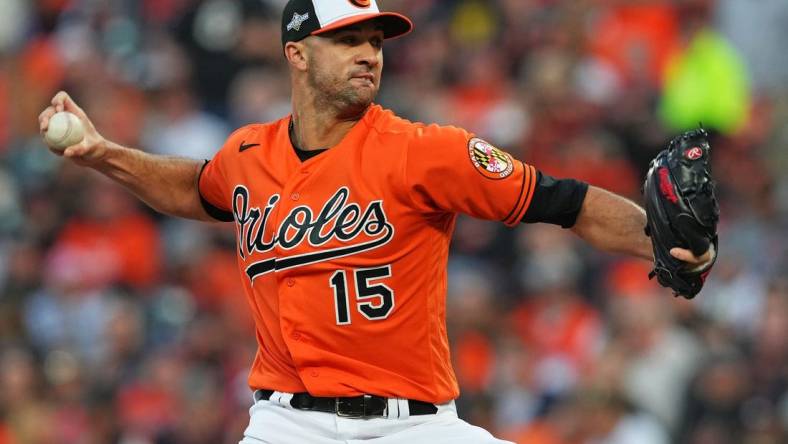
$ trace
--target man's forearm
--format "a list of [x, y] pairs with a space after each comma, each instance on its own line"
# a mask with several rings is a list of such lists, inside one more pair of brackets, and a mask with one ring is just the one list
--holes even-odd
[[645, 235], [646, 215], [643, 209], [629, 200], [599, 188], [590, 186], [576, 222], [572, 230], [582, 238], [597, 248], [610, 252], [628, 254], [650, 260], [654, 259], [650, 239]]
[[197, 187], [197, 182], [202, 162], [192, 159], [154, 155], [139, 150], [123, 147], [107, 140], [106, 151], [100, 162], [90, 166], [122, 185], [155, 210], [165, 214], [193, 219], [210, 221], [214, 220], [202, 208]]

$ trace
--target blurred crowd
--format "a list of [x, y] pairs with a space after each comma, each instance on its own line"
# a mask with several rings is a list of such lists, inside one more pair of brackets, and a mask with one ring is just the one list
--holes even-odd
[[[676, 298], [647, 278], [649, 263], [593, 251], [570, 232], [542, 224], [506, 229], [502, 224], [459, 218], [449, 269], [448, 320], [454, 363], [462, 392], [458, 405], [460, 416], [514, 442], [538, 444], [775, 444], [788, 442], [788, 226], [788, 29], [788, 2], [731, 0], [378, 0], [383, 8], [407, 13], [417, 25], [413, 35], [386, 42], [381, 104], [412, 120], [454, 124], [470, 130], [553, 176], [578, 178], [640, 201], [639, 186], [649, 161], [675, 133], [703, 122], [712, 135], [713, 159], [721, 207], [720, 256], [704, 291], [692, 302]], [[279, 39], [281, 0], [1, 0], [0, 19], [0, 444], [198, 444], [235, 443], [242, 437], [252, 399], [245, 379], [257, 345], [235, 263], [232, 224], [202, 224], [158, 216], [116, 185], [47, 151], [38, 132], [37, 117], [57, 90], [65, 89], [81, 104], [104, 137], [157, 154], [210, 158], [234, 128], [252, 122], [271, 121], [289, 113], [289, 81]]]

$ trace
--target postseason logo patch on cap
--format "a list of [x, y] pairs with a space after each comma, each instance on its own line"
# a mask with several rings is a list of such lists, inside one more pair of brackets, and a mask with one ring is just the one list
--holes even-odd
[[514, 164], [511, 155], [478, 138], [472, 138], [469, 142], [469, 153], [470, 159], [477, 171], [484, 176], [491, 179], [502, 179], [508, 177], [513, 171]]
[[309, 19], [309, 13], [299, 14], [295, 12], [291, 20], [288, 24], [286, 28], [289, 31], [293, 30], [300, 31], [302, 24]]

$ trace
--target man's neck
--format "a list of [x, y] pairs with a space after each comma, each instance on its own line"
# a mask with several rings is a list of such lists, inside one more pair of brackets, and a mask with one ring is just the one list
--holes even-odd
[[294, 110], [293, 115], [294, 136], [299, 148], [303, 150], [310, 150], [330, 148], [340, 143], [341, 141], [360, 119], [346, 120], [339, 119], [317, 113], [310, 113]]
[[327, 149], [339, 144], [366, 112], [368, 108], [352, 115], [345, 115], [333, 107], [322, 105], [313, 97], [304, 97], [301, 93], [293, 96], [293, 133], [299, 148], [306, 151], [320, 149]]

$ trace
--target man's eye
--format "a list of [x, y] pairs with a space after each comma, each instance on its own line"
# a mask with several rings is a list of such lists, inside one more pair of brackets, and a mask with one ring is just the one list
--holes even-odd
[[376, 48], [381, 48], [383, 43], [382, 39], [372, 39], [371, 42], [372, 46]]
[[345, 36], [340, 38], [340, 42], [344, 44], [352, 45], [356, 43], [356, 38], [352, 36]]

